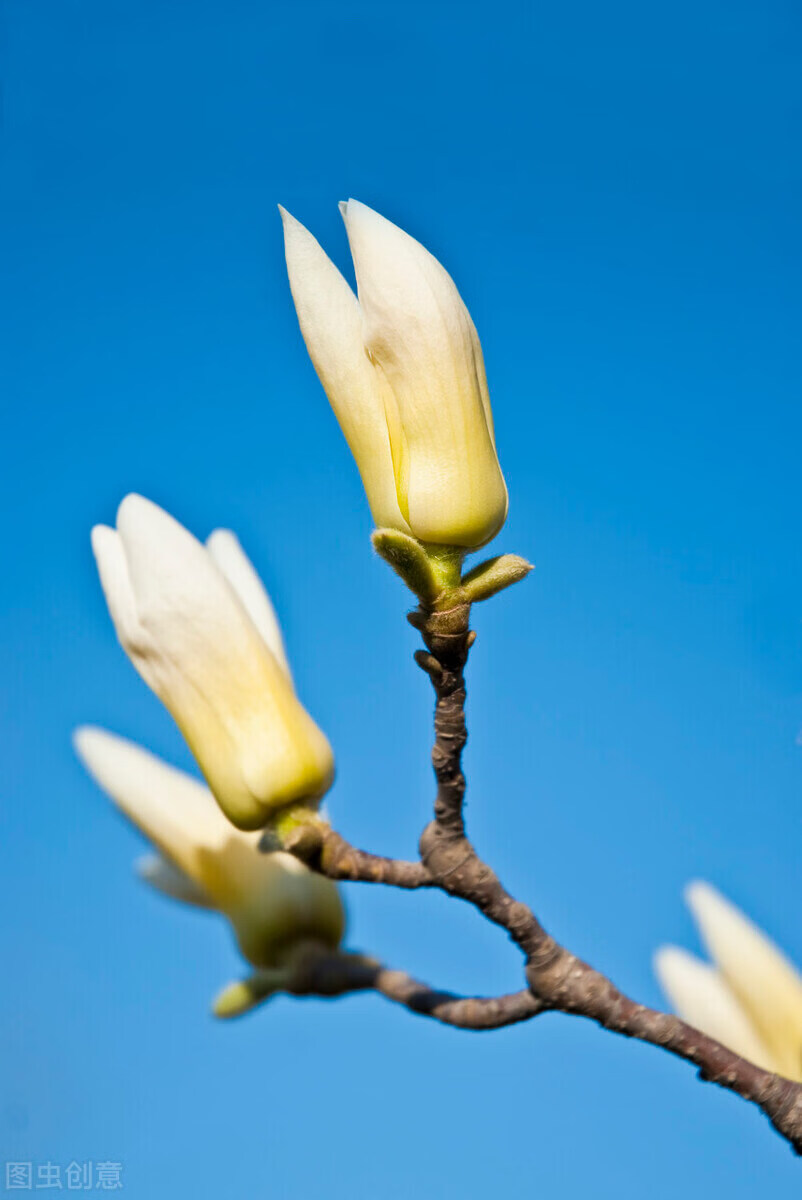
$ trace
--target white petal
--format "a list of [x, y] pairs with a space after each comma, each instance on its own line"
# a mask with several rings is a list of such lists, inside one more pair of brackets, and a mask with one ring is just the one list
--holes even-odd
[[235, 831], [221, 812], [208, 788], [182, 771], [172, 767], [133, 742], [96, 727], [83, 726], [74, 733], [74, 744], [79, 757], [90, 774], [111, 799], [154, 845], [196, 883], [205, 886], [199, 868], [202, 850], [219, 855]]
[[239, 831], [224, 818], [208, 788], [132, 743], [92, 726], [77, 730], [74, 737], [77, 752], [91, 775], [164, 856], [147, 859], [141, 873], [151, 884], [175, 898], [220, 909], [230, 920], [244, 955], [258, 967], [273, 967], [299, 941], [314, 940], [335, 948], [344, 931], [344, 913], [336, 885], [286, 853], [261, 854], [258, 847], [260, 834]]
[[750, 920], [709, 884], [698, 882], [688, 886], [686, 897], [711, 956], [776, 1061], [778, 1072], [790, 1078], [802, 1080], [802, 978], [773, 942]]
[[274, 607], [262, 582], [235, 534], [230, 530], [216, 529], [207, 539], [206, 546], [212, 558], [238, 596], [256, 628], [290, 680], [291, 674], [280, 627]]
[[309, 231], [281, 207], [288, 275], [301, 331], [311, 359], [358, 466], [376, 525], [411, 532], [398, 506], [381, 380], [368, 359], [362, 337], [362, 319], [357, 300], [348, 284]]
[[400, 506], [415, 536], [422, 540], [478, 546], [498, 532], [507, 511], [507, 493], [496, 456], [482, 353], [473, 323], [449, 274], [420, 243], [365, 205], [351, 199], [342, 208], [356, 272], [364, 342], [371, 357], [387, 381], [397, 407], [397, 422], [388, 414], [394, 466]]
[[312, 871], [293, 856], [282, 852], [258, 855], [258, 869], [243, 855], [241, 878], [247, 874], [247, 885], [241, 886], [239, 897], [233, 897], [226, 911], [236, 930], [240, 947], [246, 958], [258, 967], [272, 967], [280, 964], [285, 955], [300, 941], [316, 941], [333, 948], [339, 944], [345, 927], [345, 916], [337, 887], [333, 882]]
[[674, 947], [663, 947], [655, 953], [654, 963], [656, 974], [675, 1012], [685, 1021], [755, 1064], [769, 1070], [776, 1070], [769, 1052], [760, 1039], [745, 1013], [723, 979], [715, 969], [684, 950]]
[[230, 644], [233, 638], [243, 647], [254, 640], [254, 628], [242, 604], [202, 543], [163, 509], [141, 496], [129, 493], [120, 505], [117, 516], [117, 528], [125, 557], [139, 624], [145, 629], [151, 641], [162, 647], [168, 646], [181, 659], [202, 639], [206, 658], [212, 649], [215, 633], [226, 642], [226, 653], [230, 653]]
[[153, 651], [152, 643], [139, 620], [122, 542], [116, 529], [97, 524], [91, 531], [91, 542], [97, 565], [102, 587], [119, 642], [134, 661], [136, 666], [149, 686], [155, 687], [155, 679], [149, 669], [149, 660]]
[[141, 857], [136, 864], [137, 871], [140, 877], [156, 890], [168, 897], [197, 907], [206, 908], [213, 907], [211, 900], [204, 890], [182, 870], [166, 858], [158, 853]]
[[118, 532], [136, 608], [137, 628], [144, 634], [129, 652], [136, 667], [173, 715], [226, 815], [243, 830], [262, 827], [273, 808], [302, 799], [322, 796], [333, 776], [333, 759], [328, 742], [298, 701], [291, 684], [238, 597], [206, 548], [166, 512], [140, 496], [127, 496], [118, 511]]
[[[146, 630], [153, 650], [151, 674], [159, 677], [155, 689], [186, 733], [185, 724], [194, 725], [197, 718], [209, 737], [215, 736], [236, 743], [241, 719], [248, 720], [256, 703], [269, 705], [274, 695], [288, 692], [288, 681], [233, 589], [204, 546], [166, 512], [140, 496], [130, 495], [122, 502], [118, 515], [118, 528], [126, 557], [140, 624]], [[211, 734], [214, 722], [220, 727], [216, 735]]]

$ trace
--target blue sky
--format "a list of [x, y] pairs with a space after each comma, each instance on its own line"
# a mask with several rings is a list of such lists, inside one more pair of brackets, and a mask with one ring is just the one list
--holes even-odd
[[[163, 504], [200, 536], [221, 523], [236, 529], [277, 600], [302, 697], [336, 746], [339, 774], [329, 807], [348, 838], [384, 853], [410, 854], [431, 806], [429, 685], [413, 664], [404, 588], [369, 551], [370, 520], [358, 478], [298, 335], [283, 268], [278, 201], [311, 227], [343, 268], [348, 254], [335, 202], [352, 194], [414, 233], [448, 266], [472, 312], [484, 346], [511, 515], [496, 544], [538, 564], [530, 580], [478, 611], [469, 683], [469, 820], [478, 848], [559, 937], [645, 1002], [660, 1002], [649, 959], [662, 940], [698, 947], [680, 893], [688, 878], [710, 878], [802, 962], [799, 892], [802, 695], [802, 571], [799, 530], [800, 17], [790, 2], [516, 3], [257, 3], [252, 0], [8, 0], [5, 13], [6, 121], [2, 213], [4, 377], [2, 490], [5, 568], [0, 579], [3, 791], [0, 878], [3, 900], [1, 1159], [122, 1161], [125, 1194], [146, 1198], [437, 1196], [613, 1195], [626, 1200], [798, 1194], [799, 1166], [756, 1110], [696, 1081], [688, 1066], [560, 1015], [491, 1035], [446, 1031], [368, 996], [329, 1003], [280, 999], [249, 1019], [224, 1027], [208, 1017], [209, 998], [241, 968], [224, 926], [150, 896], [130, 873], [141, 844], [79, 769], [68, 740], [75, 724], [94, 720], [188, 766], [179, 735], [117, 647], [91, 563], [88, 534], [133, 489]], [[453, 901], [350, 887], [350, 942], [443, 987], [487, 993], [519, 986], [519, 958], [500, 935]]]

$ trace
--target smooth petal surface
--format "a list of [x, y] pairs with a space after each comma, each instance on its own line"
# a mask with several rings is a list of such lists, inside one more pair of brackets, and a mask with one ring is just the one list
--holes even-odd
[[493, 538], [505, 520], [508, 496], [496, 455], [482, 352], [472, 320], [449, 274], [420, 243], [365, 205], [351, 199], [342, 208], [355, 268], [363, 322], [362, 339], [373, 364], [388, 386], [391, 399], [384, 393], [399, 506], [414, 536], [424, 541], [476, 547]]
[[[241, 888], [239, 895], [226, 910], [235, 928], [242, 953], [255, 965], [267, 968], [280, 965], [287, 955], [302, 941], [315, 942], [333, 948], [340, 944], [345, 928], [345, 914], [337, 887], [333, 882], [312, 871], [292, 855], [276, 852], [259, 856], [259, 875], [249, 875], [248, 886]], [[244, 874], [248, 867], [243, 856], [242, 869]]]
[[280, 208], [284, 230], [286, 260], [290, 286], [302, 334], [310, 357], [357, 464], [375, 523], [409, 532], [409, 527], [399, 510], [382, 389], [383, 385], [367, 356], [362, 338], [362, 319], [357, 299], [349, 285], [309, 231], [285, 210]]
[[762, 1068], [775, 1071], [777, 1067], [769, 1051], [759, 1037], [744, 1011], [722, 977], [715, 969], [684, 950], [674, 947], [663, 947], [655, 955], [654, 964], [656, 973], [674, 1011], [686, 1022]]
[[[242, 829], [262, 827], [272, 809], [302, 799], [314, 799], [325, 792], [333, 777], [333, 759], [328, 742], [296, 698], [292, 685], [233, 589], [204, 546], [166, 512], [140, 496], [129, 495], [119, 508], [116, 541], [105, 535], [93, 539], [118, 636], [139, 672], [174, 716], [225, 814]], [[127, 570], [127, 590], [122, 587], [123, 567]]]
[[291, 679], [291, 674], [280, 626], [271, 600], [261, 580], [234, 533], [229, 530], [217, 529], [207, 538], [206, 547], [213, 560], [234, 590], [256, 628], [286, 675]]
[[802, 1080], [802, 979], [786, 957], [745, 915], [708, 884], [697, 882], [687, 888], [686, 899], [698, 924], [703, 939], [716, 965], [774, 1059], [777, 1071], [789, 1078]]
[[240, 836], [223, 815], [208, 788], [184, 772], [169, 765], [133, 742], [94, 726], [83, 726], [74, 733], [74, 746], [83, 765], [103, 790], [155, 847], [176, 867], [205, 893], [207, 883], [203, 875], [203, 853], [220, 855], [232, 835]]
[[150, 687], [155, 689], [157, 679], [149, 670], [149, 663], [154, 653], [153, 645], [139, 621], [123, 545], [117, 530], [103, 525], [96, 525], [91, 532], [91, 542], [103, 591], [118, 639], [134, 662], [145, 681]]

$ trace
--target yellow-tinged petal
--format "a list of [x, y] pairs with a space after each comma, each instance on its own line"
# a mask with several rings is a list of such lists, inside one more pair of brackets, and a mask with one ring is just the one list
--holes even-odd
[[310, 357], [357, 464], [376, 525], [410, 531], [398, 505], [381, 381], [368, 359], [362, 339], [362, 319], [357, 299], [349, 285], [309, 231], [289, 213], [280, 207], [284, 230], [286, 260], [290, 285], [301, 331]]
[[789, 961], [762, 931], [709, 884], [697, 882], [687, 888], [686, 897], [712, 959], [772, 1056], [777, 1071], [788, 1078], [802, 1080], [802, 978]]
[[243, 829], [262, 827], [273, 810], [295, 801], [320, 798], [333, 778], [333, 759], [328, 742], [297, 699], [290, 680], [254, 624], [246, 608], [208, 550], [166, 512], [140, 496], [130, 495], [120, 505], [116, 531], [100, 528], [93, 531], [93, 543], [108, 604], [120, 641], [141, 675], [168, 708], [185, 737], [217, 799], [229, 819]]
[[234, 533], [225, 529], [217, 529], [206, 539], [206, 547], [213, 560], [234, 590], [269, 649], [290, 680], [292, 678], [281, 629], [271, 600], [261, 580]]
[[655, 971], [674, 1011], [686, 1022], [762, 1068], [776, 1072], [777, 1065], [730, 988], [716, 969], [680, 948], [667, 946], [657, 951], [654, 960]]
[[184, 772], [169, 765], [133, 742], [93, 726], [82, 726], [74, 733], [74, 745], [83, 764], [98, 784], [126, 815], [154, 845], [201, 887], [203, 883], [198, 870], [198, 850], [204, 847], [216, 853], [221, 851], [233, 829], [220, 811], [207, 787]]
[[359, 304], [363, 318], [362, 339], [372, 362], [389, 389], [393, 400], [385, 398], [399, 505], [414, 535], [422, 541], [477, 547], [496, 535], [507, 514], [507, 493], [496, 454], [482, 351], [472, 320], [453, 282], [441, 264], [415, 239], [365, 205], [351, 199], [341, 207], [356, 271]]
[[[274, 967], [300, 942], [317, 942], [333, 948], [339, 944], [344, 930], [344, 913], [336, 884], [314, 873], [288, 853], [262, 854], [258, 848], [259, 834], [239, 831], [225, 819], [207, 787], [131, 742], [94, 727], [83, 727], [75, 733], [76, 750], [88, 771], [123, 812], [180, 873], [177, 882], [161, 869], [148, 868], [145, 878], [170, 895], [196, 904], [206, 901], [229, 918], [244, 956], [257, 967]], [[185, 893], [180, 876], [186, 876], [199, 890], [200, 896]]]
[[[257, 967], [279, 966], [300, 942], [312, 942], [335, 948], [340, 944], [345, 928], [345, 914], [336, 884], [311, 870], [290, 854], [275, 852], [259, 856], [258, 871], [248, 875], [248, 886], [240, 888], [238, 896], [228, 904], [226, 912], [235, 928], [242, 953]], [[241, 867], [243, 873], [250, 871], [243, 853]]]

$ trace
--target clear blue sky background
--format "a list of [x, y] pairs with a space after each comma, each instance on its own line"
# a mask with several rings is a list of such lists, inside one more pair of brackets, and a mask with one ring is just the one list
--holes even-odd
[[[479, 612], [470, 674], [469, 827], [480, 849], [555, 933], [640, 999], [659, 1003], [650, 954], [665, 939], [697, 947], [680, 892], [689, 877], [707, 877], [737, 901], [802, 964], [799, 893], [802, 694], [799, 448], [800, 18], [791, 0], [489, 4], [179, 0], [8, 0], [5, 13], [6, 129], [2, 222], [4, 343], [2, 654], [2, 1160], [122, 1160], [125, 1194], [150, 1200], [346, 1197], [617, 1196], [624, 1200], [798, 1195], [801, 1168], [755, 1109], [697, 1081], [687, 1065], [560, 1015], [491, 1035], [453, 1033], [368, 996], [331, 1003], [280, 999], [246, 1021], [221, 1026], [207, 1015], [211, 995], [242, 968], [223, 924], [158, 900], [131, 877], [141, 844], [82, 773], [69, 746], [72, 726], [94, 720], [189, 765], [178, 734], [117, 647], [94, 572], [87, 534], [133, 488], [163, 504], [200, 536], [221, 523], [237, 530], [278, 601], [302, 696], [337, 748], [340, 775], [329, 804], [337, 824], [359, 845], [409, 855], [431, 806], [429, 684], [414, 666], [405, 589], [369, 551], [370, 522], [360, 483], [298, 335], [284, 272], [277, 201], [310, 226], [343, 267], [348, 253], [335, 202], [352, 194], [416, 234], [449, 267], [473, 313], [485, 349], [511, 515], [496, 545], [535, 560], [535, 576]], [[489, 992], [520, 986], [519, 957], [500, 935], [453, 901], [349, 888], [350, 941], [442, 987]]]

